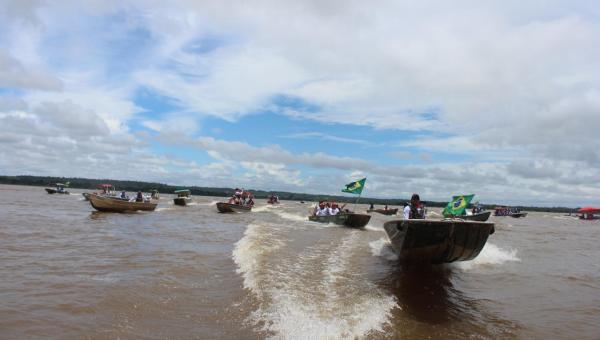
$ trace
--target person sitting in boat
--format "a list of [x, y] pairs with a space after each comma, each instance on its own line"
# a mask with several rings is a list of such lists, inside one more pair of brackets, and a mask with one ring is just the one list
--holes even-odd
[[120, 198], [125, 199], [127, 199], [127, 196], [125, 191], [122, 191], [120, 197]]
[[138, 191], [136, 198], [136, 202], [143, 202], [144, 200], [143, 193], [140, 191]]
[[404, 219], [424, 219], [425, 217], [424, 211], [422, 206], [421, 205], [420, 199], [419, 195], [415, 193], [415, 194], [412, 195], [410, 204], [406, 205], [404, 209], [403, 214]]
[[316, 216], [327, 216], [328, 214], [328, 210], [324, 202], [320, 203], [315, 213]]
[[340, 210], [337, 204], [337, 203], [334, 202], [332, 205], [330, 212], [331, 215], [335, 215], [339, 214]]
[[254, 205], [253, 196], [254, 195], [250, 195], [249, 197], [248, 195], [248, 199], [245, 203], [245, 205], [252, 207]]
[[388, 210], [388, 205], [386, 204], [384, 208], [384, 210]]
[[375, 204], [371, 203], [370, 204], [369, 210], [374, 210], [374, 205]]

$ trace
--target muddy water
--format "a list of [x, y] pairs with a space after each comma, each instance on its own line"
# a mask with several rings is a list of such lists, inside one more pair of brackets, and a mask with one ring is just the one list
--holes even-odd
[[561, 214], [531, 213], [525, 218], [492, 217], [497, 229], [475, 261], [426, 268], [399, 266], [382, 229], [383, 222], [396, 217], [375, 215], [363, 231], [307, 222], [308, 205], [286, 201], [273, 207], [260, 200], [253, 212], [245, 214], [218, 214], [215, 205], [219, 198], [195, 197], [192, 206], [176, 207], [169, 196], [164, 194], [156, 211], [126, 214], [96, 213], [75, 189], [72, 195], [48, 195], [39, 187], [0, 186], [0, 338], [204, 338], [397, 338], [408, 339], [497, 338], [565, 338], [596, 339], [600, 337], [600, 221], [581, 221]]

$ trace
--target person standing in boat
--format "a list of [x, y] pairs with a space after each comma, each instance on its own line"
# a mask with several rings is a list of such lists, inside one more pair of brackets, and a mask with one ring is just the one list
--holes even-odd
[[143, 195], [141, 191], [138, 191], [136, 198], [136, 202], [143, 202], [144, 200]]
[[415, 193], [415, 194], [412, 195], [410, 203], [404, 207], [403, 214], [404, 219], [424, 219], [425, 217], [424, 211], [421, 205], [420, 199], [419, 195]]
[[370, 204], [369, 210], [374, 210], [374, 205], [375, 204], [371, 203]]

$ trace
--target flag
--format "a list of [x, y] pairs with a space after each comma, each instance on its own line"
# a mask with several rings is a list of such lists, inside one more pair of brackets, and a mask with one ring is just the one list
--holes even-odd
[[472, 195], [465, 195], [453, 196], [452, 201], [450, 201], [442, 212], [444, 217], [457, 216], [464, 215], [466, 209], [471, 201], [475, 195], [471, 194]]
[[347, 184], [345, 189], [343, 189], [340, 191], [354, 194], [361, 194], [365, 184], [366, 178], [363, 178], [363, 179]]

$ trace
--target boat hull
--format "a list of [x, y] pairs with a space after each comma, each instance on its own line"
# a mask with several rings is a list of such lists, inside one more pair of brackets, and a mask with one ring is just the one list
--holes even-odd
[[366, 214], [350, 213], [341, 213], [336, 215], [318, 216], [313, 215], [308, 217], [310, 221], [324, 223], [334, 223], [339, 225], [343, 225], [347, 227], [356, 228], [361, 228], [368, 224], [371, 216]]
[[220, 202], [216, 204], [218, 211], [222, 213], [245, 212], [250, 212], [252, 208], [253, 207], [233, 204], [221, 202]]
[[87, 193], [82, 193], [82, 195], [86, 201], [89, 201], [89, 196], [90, 198], [91, 194], [86, 192]]
[[185, 206], [192, 202], [192, 199], [188, 197], [177, 197], [172, 200], [174, 200], [174, 204], [177, 205], [181, 206]]
[[510, 214], [511, 217], [516, 218], [526, 217], [527, 215], [526, 211], [521, 213], [514, 213]]
[[395, 220], [384, 223], [384, 228], [391, 242], [392, 246], [399, 256], [399, 260], [403, 262], [437, 264], [471, 260], [475, 258], [483, 248], [489, 236], [493, 232], [494, 224], [487, 222], [450, 220]]
[[397, 208], [393, 209], [371, 209], [367, 210], [367, 213], [376, 212], [385, 215], [393, 215], [397, 214], [398, 210]]
[[143, 211], [154, 211], [158, 203], [158, 200], [152, 200], [148, 202], [131, 202], [127, 200], [118, 198], [100, 196], [95, 194], [91, 194], [89, 198], [90, 203], [95, 210], [106, 212], [120, 212]]
[[45, 191], [49, 194], [69, 194], [69, 192], [65, 190], [61, 191], [55, 190], [57, 189], [49, 188], [45, 188]]
[[479, 221], [483, 222], [488, 220], [491, 214], [491, 211], [486, 211], [488, 212], [484, 212], [471, 215], [460, 216], [461, 219], [473, 221]]

